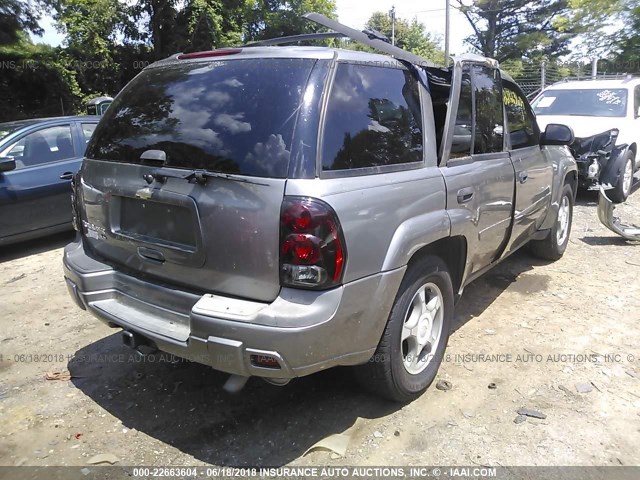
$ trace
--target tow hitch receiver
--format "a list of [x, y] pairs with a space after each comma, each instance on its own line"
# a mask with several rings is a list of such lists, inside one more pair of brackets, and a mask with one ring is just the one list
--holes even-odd
[[640, 227], [632, 225], [625, 225], [621, 223], [619, 218], [613, 216], [615, 206], [611, 200], [607, 196], [604, 188], [600, 186], [600, 191], [597, 211], [599, 219], [608, 229], [628, 240], [635, 241], [640, 241]]
[[157, 347], [150, 341], [144, 337], [140, 335], [130, 331], [124, 330], [122, 333], [123, 344], [133, 349], [139, 354], [143, 356], [152, 354], [158, 351]]
[[138, 336], [133, 333], [133, 332], [128, 331], [124, 331], [123, 330], [122, 335], [123, 344], [129, 347], [130, 348], [135, 349], [142, 344], [139, 340]]

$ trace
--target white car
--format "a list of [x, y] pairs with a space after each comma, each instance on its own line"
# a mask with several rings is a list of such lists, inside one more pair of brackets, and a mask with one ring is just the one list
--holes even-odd
[[633, 174], [640, 165], [638, 150], [640, 143], [640, 78], [629, 77], [615, 80], [592, 80], [560, 82], [542, 91], [532, 103], [540, 127], [543, 132], [548, 124], [562, 124], [571, 126], [577, 139], [570, 148], [578, 163], [580, 187], [597, 190], [602, 184], [605, 188], [611, 188], [609, 195], [614, 202], [622, 202], [629, 196], [633, 182]]

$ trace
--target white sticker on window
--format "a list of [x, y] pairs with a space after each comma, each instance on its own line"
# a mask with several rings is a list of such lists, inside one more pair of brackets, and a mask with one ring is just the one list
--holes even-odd
[[538, 103], [535, 107], [542, 108], [547, 108], [551, 106], [556, 100], [557, 97], [543, 97]]
[[600, 102], [604, 102], [610, 105], [618, 105], [622, 104], [622, 99], [614, 92], [607, 90], [602, 91], [597, 94]]

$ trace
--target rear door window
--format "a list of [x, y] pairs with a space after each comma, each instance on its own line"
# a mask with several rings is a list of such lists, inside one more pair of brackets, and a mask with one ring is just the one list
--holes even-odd
[[482, 65], [473, 65], [473, 80], [475, 97], [476, 113], [475, 120], [476, 124], [475, 129], [474, 154], [503, 152], [504, 144], [504, 122], [503, 105], [501, 83], [498, 70]]
[[141, 164], [140, 155], [147, 150], [161, 150], [165, 152], [167, 166], [255, 176], [283, 178], [287, 176], [294, 128], [304, 95], [308, 78], [315, 63], [313, 59], [242, 59], [215, 61], [209, 63], [195, 62], [147, 70], [133, 80], [116, 99], [105, 113], [88, 146], [87, 157], [93, 159]]
[[459, 102], [449, 159], [463, 158], [473, 155], [502, 152], [504, 148], [504, 116], [501, 83], [498, 70], [481, 65], [468, 64], [463, 66]]
[[474, 111], [472, 90], [471, 77], [468, 66], [465, 66], [462, 74], [461, 87], [458, 109], [456, 117], [456, 122], [454, 127], [450, 158], [461, 158], [470, 156], [471, 152], [474, 126], [473, 121]]
[[322, 170], [327, 171], [344, 170], [423, 162], [423, 146], [420, 99], [418, 83], [410, 71], [399, 69], [341, 63], [337, 67], [336, 76], [327, 107], [322, 154]]

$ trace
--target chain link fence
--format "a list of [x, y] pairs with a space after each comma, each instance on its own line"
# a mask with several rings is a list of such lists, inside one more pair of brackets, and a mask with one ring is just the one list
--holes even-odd
[[631, 76], [640, 77], [640, 62], [635, 65], [631, 62], [617, 63], [599, 59], [594, 70], [594, 64], [558, 63], [550, 63], [542, 62], [538, 64], [529, 64], [513, 68], [511, 74], [521, 87], [530, 100], [534, 98], [545, 88], [562, 81], [617, 79], [621, 79]]

